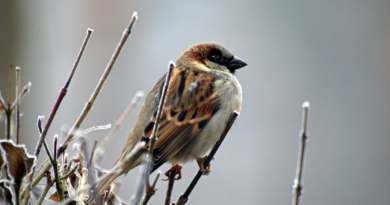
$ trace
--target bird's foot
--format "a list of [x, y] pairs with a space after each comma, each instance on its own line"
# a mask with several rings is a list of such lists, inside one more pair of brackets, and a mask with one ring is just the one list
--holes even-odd
[[210, 173], [211, 169], [211, 163], [209, 163], [209, 164], [205, 169], [204, 165], [204, 161], [207, 156], [203, 158], [196, 158], [196, 160], [199, 166], [200, 170], [203, 174], [204, 175], [208, 175]]
[[[174, 179], [177, 180], [178, 180], [182, 178], [181, 170], [183, 167], [179, 164], [175, 164], [177, 165], [173, 165], [167, 172], [166, 170], [165, 174], [168, 178], [172, 172], [175, 172], [175, 176], [176, 175], [178, 176]], [[162, 179], [166, 181], [167, 180], [169, 179]]]

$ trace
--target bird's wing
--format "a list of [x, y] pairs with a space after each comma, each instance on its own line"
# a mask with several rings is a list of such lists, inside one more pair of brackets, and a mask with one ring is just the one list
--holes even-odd
[[[151, 171], [153, 171], [170, 159], [194, 138], [205, 126], [214, 114], [219, 110], [220, 104], [218, 95], [214, 90], [216, 78], [209, 74], [187, 69], [175, 68], [171, 78], [171, 82], [168, 89], [166, 101], [159, 125], [158, 138], [154, 147], [154, 164]], [[148, 141], [149, 137], [152, 133], [156, 120], [157, 111], [155, 111], [143, 133], [142, 140]], [[161, 89], [165, 82], [161, 82]]]

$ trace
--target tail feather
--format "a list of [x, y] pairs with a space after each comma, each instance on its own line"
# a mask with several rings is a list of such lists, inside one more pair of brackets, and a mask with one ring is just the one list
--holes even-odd
[[102, 196], [104, 192], [117, 177], [129, 171], [140, 164], [141, 164], [142, 158], [142, 154], [147, 150], [145, 150], [141, 148], [145, 145], [144, 144], [140, 144], [140, 145], [135, 148], [137, 149], [135, 149], [119, 162], [117, 162], [113, 168], [111, 170], [105, 177], [104, 175], [104, 180], [99, 184], [89, 198], [86, 204], [92, 204]]
[[99, 184], [89, 198], [87, 202], [87, 204], [91, 204], [93, 203], [101, 197], [103, 197], [102, 196], [104, 192], [117, 177], [113, 173], [109, 173], [111, 174], [111, 176], [107, 178]]

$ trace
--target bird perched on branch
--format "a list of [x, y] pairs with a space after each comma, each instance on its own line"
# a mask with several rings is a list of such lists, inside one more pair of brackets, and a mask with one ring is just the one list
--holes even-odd
[[[180, 55], [176, 62], [176, 66], [173, 71], [167, 93], [166, 100], [159, 125], [158, 138], [154, 145], [151, 169], [151, 173], [166, 162], [172, 163], [174, 170], [181, 167], [176, 164], [183, 163], [196, 159], [202, 172], [207, 173], [210, 169], [203, 167], [203, 156], [209, 151], [219, 138], [231, 113], [235, 110], [240, 112], [242, 101], [242, 91], [240, 83], [234, 75], [235, 70], [247, 65], [244, 61], [235, 56], [220, 44], [209, 42], [194, 45]], [[132, 130], [121, 155], [116, 164], [122, 162], [125, 158], [140, 141], [145, 141], [147, 145], [155, 123], [159, 101], [167, 74], [165, 74], [148, 94], [143, 104], [135, 124]], [[95, 190], [90, 199], [103, 191], [116, 178], [112, 177], [100, 184]], [[141, 163], [139, 159], [128, 166], [124, 166], [122, 175]], [[178, 169], [179, 174], [178, 178], [182, 177]]]

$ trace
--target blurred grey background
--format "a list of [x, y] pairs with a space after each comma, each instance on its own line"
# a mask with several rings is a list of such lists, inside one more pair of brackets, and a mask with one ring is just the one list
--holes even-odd
[[[225, 140], [212, 163], [212, 171], [210, 175], [201, 179], [191, 196], [189, 204], [291, 204], [293, 179], [295, 175], [299, 142], [298, 138], [301, 124], [301, 104], [306, 100], [311, 102], [309, 133], [304, 180], [304, 194], [301, 204], [390, 204], [390, 176], [390, 1], [222, 1], [218, 2], [202, 1], [122, 1], [118, 2], [104, 1], [0, 1], [0, 88], [6, 100], [9, 64], [22, 67], [22, 85], [32, 82], [31, 93], [22, 101], [21, 141], [26, 144], [30, 153], [34, 152], [38, 136], [36, 121], [38, 115], [48, 116], [69, 73], [88, 28], [92, 28], [94, 32], [65, 98], [48, 133], [49, 144], [62, 125], [72, 126], [94, 89], [134, 11], [138, 12], [139, 18], [115, 66], [82, 127], [87, 128], [97, 125], [114, 124], [138, 90], [148, 92], [165, 71], [170, 60], [174, 60], [192, 44], [208, 41], [220, 42], [236, 55], [246, 60], [248, 66], [236, 72], [243, 88], [243, 108], [235, 128]], [[113, 141], [108, 145], [102, 166], [109, 169], [120, 154], [140, 107], [131, 114]], [[173, 202], [184, 191], [198, 169], [194, 161], [184, 166], [182, 180], [176, 182], [173, 193]], [[128, 201], [138, 171], [132, 171], [125, 177], [121, 177], [122, 186], [119, 195]], [[165, 196], [167, 182], [158, 181], [159, 190], [149, 204], [161, 204]], [[88, 137], [90, 148], [94, 139], [102, 139], [109, 131], [105, 130], [92, 132]], [[45, 153], [41, 151], [40, 162], [46, 158]], [[166, 165], [160, 168], [165, 172], [170, 166]], [[0, 133], [4, 133], [4, 126], [0, 125]]]

